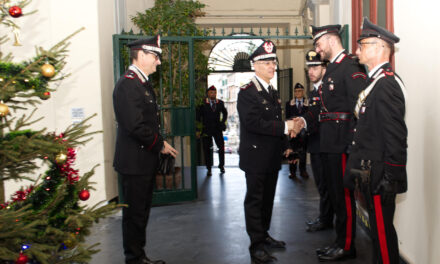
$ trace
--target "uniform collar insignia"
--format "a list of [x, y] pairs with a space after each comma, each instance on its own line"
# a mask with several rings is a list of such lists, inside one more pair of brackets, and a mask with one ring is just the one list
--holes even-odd
[[141, 81], [143, 83], [145, 83], [148, 79], [147, 75], [146, 77], [145, 75], [139, 68], [134, 65], [130, 65], [129, 68], [129, 70], [133, 71]]

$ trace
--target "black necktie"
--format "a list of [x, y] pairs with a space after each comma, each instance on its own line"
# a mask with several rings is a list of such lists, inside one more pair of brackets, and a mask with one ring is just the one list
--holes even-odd
[[211, 107], [214, 112], [216, 108], [216, 105], [215, 100], [211, 100]]
[[272, 86], [273, 85], [269, 85], [268, 88], [269, 94], [275, 101], [276, 99], [276, 94]]
[[298, 100], [298, 110], [300, 113], [302, 109], [302, 105], [301, 100]]

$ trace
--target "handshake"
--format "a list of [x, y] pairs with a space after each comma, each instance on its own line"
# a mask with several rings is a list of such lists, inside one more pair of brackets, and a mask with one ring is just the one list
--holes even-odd
[[296, 137], [305, 126], [305, 122], [303, 118], [299, 117], [296, 117], [292, 119], [286, 121], [288, 128], [288, 135], [292, 138]]

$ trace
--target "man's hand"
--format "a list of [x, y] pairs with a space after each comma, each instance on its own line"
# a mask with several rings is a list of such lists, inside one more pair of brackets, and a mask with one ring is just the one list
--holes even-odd
[[305, 125], [305, 123], [303, 119], [299, 117], [297, 117], [295, 118], [287, 121], [289, 134], [291, 138], [292, 138], [296, 137], [304, 127]]
[[162, 154], [169, 154], [175, 158], [178, 153], [179, 152], [170, 145], [170, 144], [165, 141], [164, 140], [164, 145], [162, 150], [161, 151]]
[[286, 158], [292, 153], [293, 153], [293, 150], [290, 148], [289, 148], [285, 150], [283, 154]]

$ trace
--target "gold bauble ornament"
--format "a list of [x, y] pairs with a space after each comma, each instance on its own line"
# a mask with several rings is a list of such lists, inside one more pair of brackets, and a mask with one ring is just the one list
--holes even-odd
[[60, 153], [56, 155], [55, 159], [58, 164], [63, 164], [67, 159], [67, 155], [64, 153]]
[[5, 104], [2, 101], [0, 104], [0, 117], [4, 117], [4, 116], [8, 115], [9, 111], [9, 107]]
[[41, 66], [41, 74], [45, 77], [50, 78], [54, 76], [55, 74], [55, 70], [54, 66], [48, 63], [46, 63]]
[[75, 246], [76, 242], [76, 238], [74, 234], [73, 233], [69, 233], [68, 238], [65, 240], [64, 241], [65, 246], [68, 248], [73, 248]]

